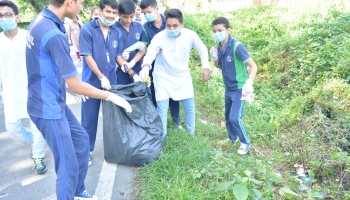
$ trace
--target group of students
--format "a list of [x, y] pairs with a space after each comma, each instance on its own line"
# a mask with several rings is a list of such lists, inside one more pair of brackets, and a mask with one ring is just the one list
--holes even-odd
[[[2, 0], [0, 4], [0, 27], [5, 31], [0, 34], [0, 60], [4, 86], [3, 97], [5, 109], [6, 129], [34, 146], [32, 150], [36, 173], [44, 173], [47, 169], [44, 159], [45, 140], [53, 153], [57, 177], [56, 182], [56, 191], [57, 199], [98, 199], [86, 191], [84, 182], [88, 168], [92, 163], [91, 156], [95, 144], [99, 111], [101, 100], [107, 100], [123, 108], [128, 112], [133, 112], [130, 104], [122, 98], [109, 91], [112, 85], [144, 81], [150, 75], [152, 80], [151, 89], [151, 98], [163, 123], [164, 139], [167, 133], [167, 114], [169, 106], [174, 124], [181, 129], [179, 110], [179, 102], [181, 102], [185, 110], [187, 132], [192, 136], [195, 132], [195, 113], [194, 94], [189, 64], [190, 49], [196, 48], [201, 58], [203, 83], [210, 78], [210, 70], [207, 48], [195, 32], [184, 27], [183, 13], [178, 9], [168, 9], [164, 15], [160, 14], [156, 0], [141, 0], [140, 7], [146, 21], [143, 25], [135, 20], [135, 3], [129, 0], [121, 0], [119, 4], [114, 0], [100, 0], [99, 10], [93, 10], [91, 20], [81, 27], [79, 42], [80, 54], [83, 58], [82, 81], [77, 77], [78, 72], [72, 60], [62, 20], [65, 16], [74, 19], [82, 8], [83, 0], [50, 0], [50, 5], [34, 18], [26, 31], [18, 28], [19, 15], [17, 6], [12, 1]], [[250, 146], [248, 134], [242, 121], [245, 101], [242, 96], [253, 93], [253, 81], [258, 68], [242, 43], [230, 36], [230, 26], [227, 18], [219, 17], [212, 22], [213, 36], [219, 46], [211, 48], [209, 52], [217, 67], [221, 68], [225, 86], [225, 117], [229, 138], [233, 143], [239, 140], [241, 145], [237, 152], [246, 155]], [[66, 104], [66, 91], [82, 102], [82, 117], [81, 125]], [[23, 128], [20, 119], [29, 116], [32, 122], [32, 133]], [[136, 48], [127, 49], [135, 43], [139, 44]]]

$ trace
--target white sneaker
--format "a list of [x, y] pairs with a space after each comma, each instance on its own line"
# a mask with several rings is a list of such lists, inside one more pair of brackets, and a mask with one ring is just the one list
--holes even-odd
[[89, 156], [89, 160], [88, 164], [89, 168], [92, 164], [92, 152], [90, 152]]
[[247, 153], [248, 152], [251, 145], [250, 143], [247, 144], [241, 143], [240, 147], [237, 152], [238, 154], [243, 155]]

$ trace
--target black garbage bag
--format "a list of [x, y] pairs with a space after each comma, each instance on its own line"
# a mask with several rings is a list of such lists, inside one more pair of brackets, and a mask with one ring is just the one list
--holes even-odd
[[118, 106], [108, 101], [103, 101], [103, 131], [104, 153], [104, 157], [107, 162], [133, 166], [141, 166], [149, 163], [157, 159], [162, 151], [163, 147], [163, 143], [162, 139], [163, 129], [161, 120], [157, 113], [156, 109], [149, 98], [146, 92], [146, 83], [137, 82], [127, 85], [113, 85], [111, 91], [128, 101], [132, 108], [132, 113], [127, 113], [124, 108]]

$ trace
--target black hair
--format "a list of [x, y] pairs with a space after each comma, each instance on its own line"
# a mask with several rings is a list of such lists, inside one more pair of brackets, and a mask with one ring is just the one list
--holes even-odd
[[176, 9], [170, 9], [165, 11], [164, 16], [165, 14], [166, 19], [170, 18], [174, 18], [178, 19], [181, 24], [183, 21], [183, 16], [182, 12], [178, 9], [174, 8]]
[[212, 26], [216, 25], [221, 24], [227, 29], [231, 27], [230, 26], [228, 19], [224, 17], [218, 17], [212, 22]]
[[96, 10], [100, 10], [100, 7], [96, 6], [92, 8], [91, 11], [90, 15], [92, 15]]
[[17, 5], [12, 2], [13, 1], [4, 0], [2, 1], [0, 1], [0, 7], [4, 7], [6, 6], [12, 8], [12, 9], [15, 14], [16, 15], [20, 14], [19, 13]]
[[107, 5], [113, 8], [114, 9], [118, 9], [118, 2], [115, 0], [100, 0], [100, 2], [99, 6], [102, 11], [105, 7]]
[[140, 7], [142, 9], [144, 9], [150, 6], [152, 6], [154, 8], [158, 7], [157, 6], [157, 1], [155, 0], [141, 0]]
[[50, 0], [50, 5], [54, 5], [53, 6], [58, 8], [62, 6], [65, 1], [66, 0]]
[[134, 2], [133, 2], [129, 0], [121, 0], [119, 4], [118, 11], [120, 15], [123, 14], [127, 15], [134, 14], [135, 12], [135, 6]]

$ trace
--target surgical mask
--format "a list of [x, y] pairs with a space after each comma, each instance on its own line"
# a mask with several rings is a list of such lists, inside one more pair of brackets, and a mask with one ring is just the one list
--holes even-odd
[[91, 18], [93, 19], [99, 19], [101, 17], [98, 15], [96, 15]]
[[0, 27], [5, 31], [10, 31], [16, 28], [17, 24], [16, 23], [15, 18], [3, 18], [1, 19], [0, 20]]
[[108, 22], [103, 16], [100, 18], [102, 23], [106, 26], [111, 26], [116, 22], [112, 21], [114, 22]]
[[141, 16], [136, 16], [135, 14], [135, 20], [140, 20], [141, 18]]
[[214, 34], [213, 33], [213, 38], [219, 42], [221, 42], [225, 40], [226, 38], [226, 34], [223, 30], [222, 32], [218, 32]]
[[147, 21], [148, 22], [152, 22], [156, 19], [156, 15], [155, 12], [152, 12], [152, 13], [144, 15], [144, 16]]
[[180, 34], [180, 30], [182, 29], [178, 28], [180, 29], [172, 30], [166, 29], [166, 31], [169, 37], [177, 38], [176, 37]]

